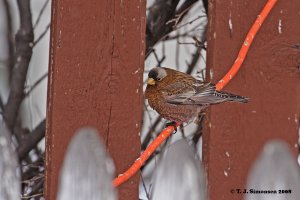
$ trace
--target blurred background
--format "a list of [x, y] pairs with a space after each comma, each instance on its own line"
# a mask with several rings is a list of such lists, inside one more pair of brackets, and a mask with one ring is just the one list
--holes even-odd
[[[36, 196], [32, 199], [39, 199], [43, 197], [44, 170], [44, 164], [45, 140], [44, 142], [46, 109], [47, 87], [48, 64], [49, 58], [49, 44], [51, 8], [51, 0], [39, 0], [23, 1], [19, 7], [26, 7], [26, 3], [30, 3], [31, 20], [34, 37], [33, 42], [29, 42], [32, 47], [32, 56], [30, 57], [31, 51], [23, 48], [17, 41], [15, 37], [18, 32], [22, 20], [26, 20], [26, 10], [22, 11], [22, 19], [18, 5], [21, 1], [1, 0], [0, 4], [0, 103], [1, 115], [17, 115], [8, 117], [11, 122], [9, 126], [10, 132], [13, 133], [13, 139], [21, 166], [22, 192], [22, 197], [31, 196]], [[17, 62], [23, 62], [20, 57], [24, 56], [24, 52], [28, 52], [29, 57], [29, 61], [28, 69], [20, 67]], [[4, 106], [8, 101], [11, 90], [15, 95], [10, 101], [12, 103], [5, 111]]]

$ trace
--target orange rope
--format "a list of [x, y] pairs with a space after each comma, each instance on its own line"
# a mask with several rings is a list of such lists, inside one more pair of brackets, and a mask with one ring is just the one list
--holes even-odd
[[240, 68], [246, 56], [250, 46], [251, 45], [254, 38], [261, 26], [264, 21], [273, 7], [277, 1], [278, 0], [268, 0], [267, 4], [265, 6], [259, 15], [249, 31], [246, 37], [240, 50], [237, 58], [231, 68], [227, 73], [216, 85], [216, 89], [218, 90], [222, 90], [222, 88], [228, 84], [230, 80], [234, 77]]
[[[165, 128], [159, 135], [146, 149], [134, 163], [125, 173], [121, 174], [116, 178], [113, 180], [113, 184], [114, 186], [118, 186], [125, 182], [137, 172], [145, 162], [160, 145], [174, 132], [174, 128], [173, 126], [169, 126]], [[177, 127], [181, 125], [178, 122], [176, 125]]]
[[[251, 44], [256, 34], [269, 13], [277, 1], [278, 0], [269, 0], [265, 6], [249, 31], [245, 40], [238, 55], [238, 56], [233, 65], [226, 75], [220, 80], [216, 86], [216, 90], [220, 90], [229, 83], [230, 80], [235, 76], [244, 60]], [[113, 180], [113, 185], [116, 187], [127, 181], [130, 178], [138, 171], [145, 162], [158, 147], [174, 132], [174, 126], [167, 126], [159, 135], [146, 149], [141, 155], [128, 170]], [[180, 125], [179, 123], [175, 125], [178, 127]]]

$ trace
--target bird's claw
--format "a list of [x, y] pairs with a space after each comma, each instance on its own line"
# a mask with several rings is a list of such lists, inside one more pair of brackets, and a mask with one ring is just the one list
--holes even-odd
[[171, 126], [175, 127], [174, 128], [174, 133], [173, 134], [177, 133], [177, 129], [176, 122], [174, 121], [170, 121], [172, 122], [168, 122], [166, 123], [166, 127]]

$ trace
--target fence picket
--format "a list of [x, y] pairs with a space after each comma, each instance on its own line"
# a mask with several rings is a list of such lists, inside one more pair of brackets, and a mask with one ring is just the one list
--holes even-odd
[[258, 191], [276, 191], [276, 194], [272, 193], [253, 193], [252, 194], [250, 190], [246, 195], [246, 200], [271, 200], [269, 199], [278, 200], [300, 200], [300, 171], [299, 167], [289, 149], [287, 144], [285, 142], [278, 140], [272, 140], [266, 144], [261, 154], [257, 160], [254, 164], [250, 173], [248, 179], [247, 189], [252, 189]]
[[185, 199], [194, 200], [206, 200], [206, 184], [205, 177], [202, 171], [203, 171], [200, 160], [196, 159], [195, 152], [188, 144], [185, 140], [180, 140], [169, 147], [165, 155], [160, 162], [153, 178], [153, 189], [151, 193], [151, 200], [181, 200]]
[[114, 165], [106, 152], [105, 147], [98, 135], [96, 130], [89, 128], [81, 128], [76, 134], [69, 145], [60, 174], [60, 180], [58, 192], [58, 200], [108, 200], [116, 200], [116, 192], [112, 185], [112, 181], [114, 169]]

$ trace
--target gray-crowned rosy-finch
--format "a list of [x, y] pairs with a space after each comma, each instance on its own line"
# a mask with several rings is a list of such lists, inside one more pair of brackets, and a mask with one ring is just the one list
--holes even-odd
[[146, 99], [148, 99], [149, 105], [160, 114], [163, 118], [179, 123], [189, 122], [198, 118], [199, 114], [208, 106], [212, 104], [216, 104], [229, 101], [235, 102], [246, 103], [248, 102], [248, 98], [220, 91], [216, 91], [216, 88], [214, 84], [200, 81], [189, 75], [172, 69], [160, 67], [155, 67], [149, 72], [147, 86], [145, 93]]

